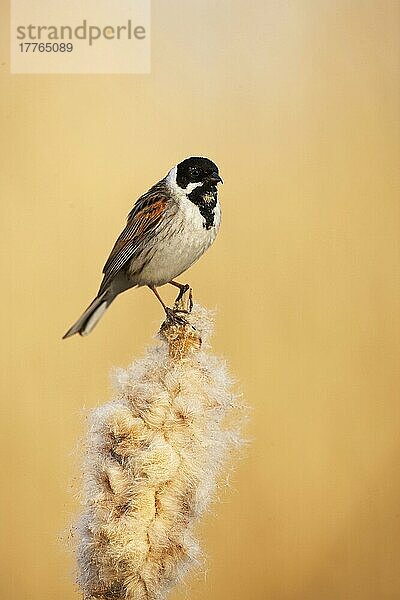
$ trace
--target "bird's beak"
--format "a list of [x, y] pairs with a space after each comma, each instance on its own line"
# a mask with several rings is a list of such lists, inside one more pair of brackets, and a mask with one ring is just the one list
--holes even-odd
[[223, 183], [223, 181], [221, 177], [220, 177], [218, 173], [212, 173], [208, 178], [208, 180], [209, 182], [217, 184], [218, 183]]

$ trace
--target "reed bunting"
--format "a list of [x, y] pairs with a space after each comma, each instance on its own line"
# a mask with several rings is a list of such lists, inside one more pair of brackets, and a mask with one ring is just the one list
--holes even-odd
[[104, 276], [96, 297], [78, 320], [62, 338], [66, 338], [78, 333], [83, 336], [89, 334], [117, 295], [132, 287], [148, 286], [162, 304], [166, 313], [170, 318], [174, 317], [173, 311], [165, 305], [156, 288], [168, 283], [180, 288], [180, 296], [190, 287], [174, 280], [197, 261], [215, 240], [220, 224], [221, 212], [217, 189], [217, 184], [222, 182], [218, 168], [211, 160], [201, 157], [191, 157], [174, 166], [168, 174], [138, 199], [128, 217], [126, 226], [118, 238], [103, 269]]

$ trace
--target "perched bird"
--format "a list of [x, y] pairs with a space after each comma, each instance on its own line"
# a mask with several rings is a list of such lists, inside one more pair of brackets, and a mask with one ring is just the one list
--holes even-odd
[[169, 283], [179, 288], [182, 295], [189, 287], [173, 280], [181, 274], [197, 261], [215, 240], [220, 224], [221, 212], [217, 189], [218, 183], [222, 182], [218, 168], [211, 160], [201, 157], [190, 157], [173, 167], [168, 174], [138, 199], [128, 217], [126, 226], [118, 238], [103, 269], [104, 276], [96, 297], [78, 320], [62, 338], [66, 338], [78, 333], [83, 336], [89, 334], [117, 295], [132, 287], [148, 286], [155, 294], [169, 316], [173, 315], [171, 309], [166, 306], [157, 291], [157, 287]]

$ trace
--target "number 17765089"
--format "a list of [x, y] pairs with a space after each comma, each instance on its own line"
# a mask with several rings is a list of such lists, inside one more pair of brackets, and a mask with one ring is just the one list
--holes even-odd
[[42, 53], [47, 52], [73, 52], [73, 45], [71, 42], [67, 43], [61, 42], [62, 43], [54, 42], [41, 43], [35, 42], [23, 42], [19, 44], [20, 52], [38, 52]]

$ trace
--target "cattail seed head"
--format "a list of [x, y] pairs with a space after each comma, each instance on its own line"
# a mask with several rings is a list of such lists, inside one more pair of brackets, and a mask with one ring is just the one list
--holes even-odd
[[241, 445], [239, 420], [244, 415], [233, 392], [232, 382], [223, 362], [210, 354], [208, 343], [213, 323], [211, 313], [196, 305], [185, 324], [165, 322], [159, 333], [161, 343], [149, 349], [144, 357], [125, 370], [116, 371], [116, 394], [114, 400], [92, 412], [87, 440], [84, 470], [84, 510], [76, 526], [77, 538], [78, 581], [86, 600], [164, 600], [169, 591], [199, 559], [200, 553], [194, 530], [195, 524], [209, 503], [229, 451]]

